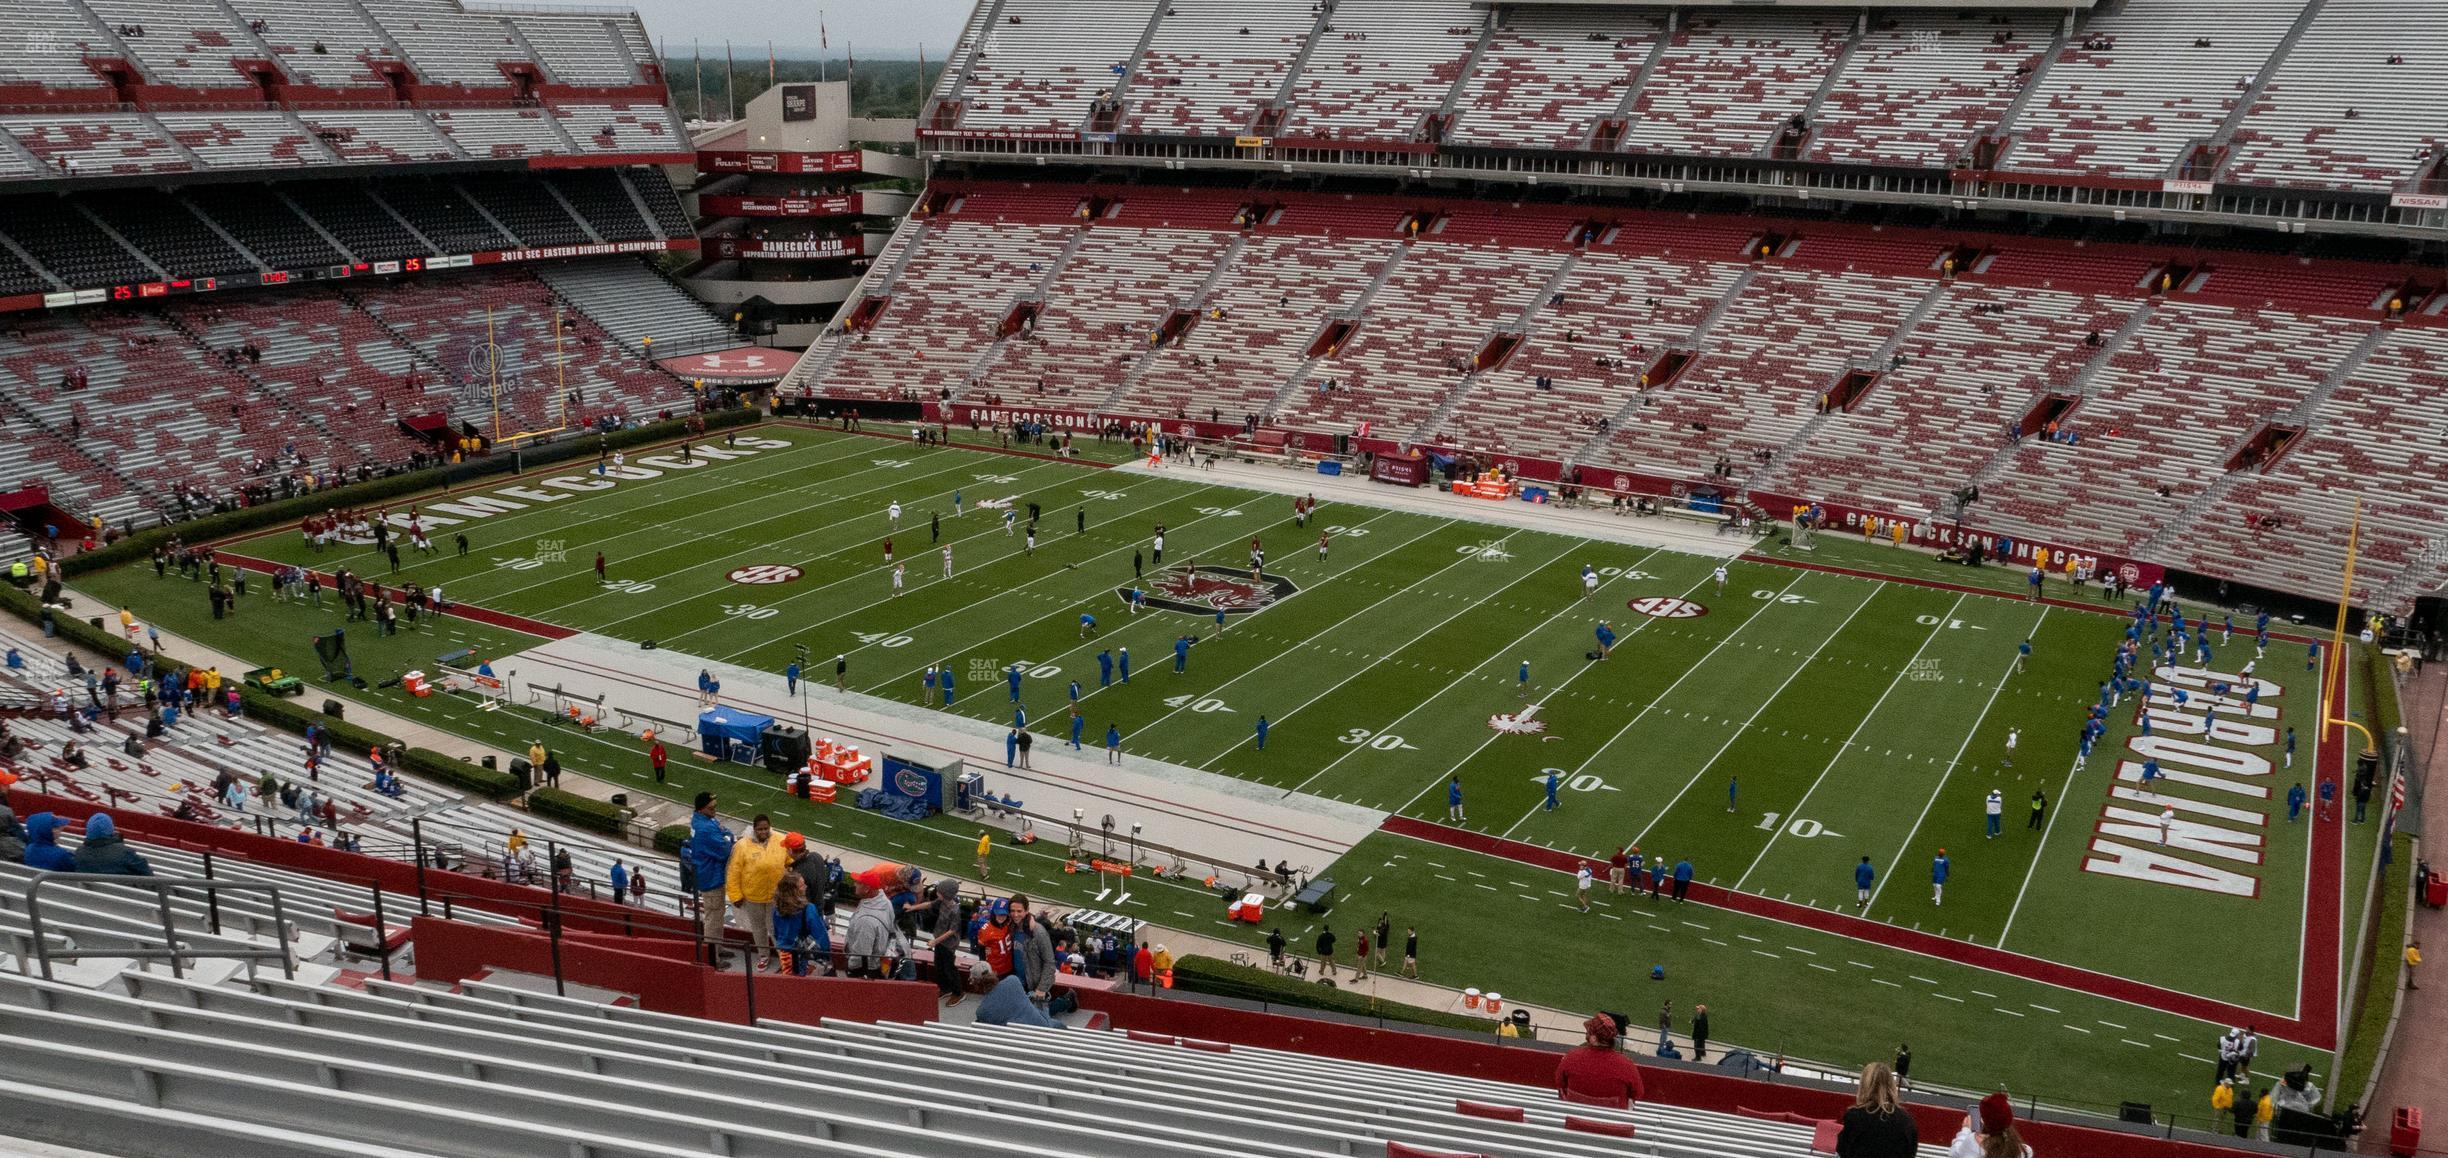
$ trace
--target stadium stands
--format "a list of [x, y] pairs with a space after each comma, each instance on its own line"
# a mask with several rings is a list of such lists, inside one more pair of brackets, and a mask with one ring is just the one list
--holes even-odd
[[648, 353], [644, 340], [650, 338], [657, 349], [666, 353], [733, 344], [734, 340], [725, 322], [709, 312], [704, 304], [635, 259], [616, 259], [545, 266], [537, 272], [559, 297], [603, 328], [622, 348], [641, 355]]
[[101, 286], [150, 280], [158, 273], [118, 239], [105, 231], [86, 213], [70, 201], [46, 195], [11, 198], [6, 202], [7, 212], [0, 215], [0, 230], [44, 268], [70, 286]]
[[1125, 132], [1215, 136], [1244, 134], [1251, 129], [1260, 110], [1271, 101], [1317, 17], [1309, 0], [1251, 0], [1231, 5], [1171, 3], [1129, 80], [1123, 124]]
[[49, 89], [100, 90], [99, 77], [82, 62], [89, 48], [116, 55], [99, 29], [89, 23], [73, 0], [28, 0], [0, 8], [0, 81], [41, 85]]
[[[2182, 548], [2202, 519], [2254, 504], [2285, 479], [2292, 452], [2255, 477], [2231, 479], [2230, 462], [2269, 423], [2348, 431], [2376, 419], [2316, 397], [2327, 376], [2349, 360], [2407, 274], [2400, 267], [2227, 256], [2180, 260], [2186, 280], [2157, 295], [2163, 249], [1994, 237], [1967, 251], [1948, 233], [1697, 215], [1619, 214], [1592, 224], [1567, 208], [1464, 205], [1437, 212], [1415, 242], [1396, 235], [1410, 205], [1400, 200], [1268, 194], [1260, 223], [1235, 230], [1229, 194], [1208, 190], [1126, 190], [1084, 231], [1058, 225], [1090, 190], [965, 183], [951, 208], [897, 240], [868, 286], [891, 300], [864, 333], [832, 336], [807, 363], [826, 392], [848, 398], [937, 395], [1134, 417], [1261, 418], [1289, 429], [1407, 439], [1631, 474], [1657, 489], [1703, 485], [1814, 499], [1920, 520], [1953, 515], [1959, 490], [1981, 488], [1967, 525], [2119, 555]], [[2437, 538], [2409, 517], [2372, 525], [2388, 541], [2366, 559], [2377, 590]], [[2233, 559], [2236, 579], [2302, 589], [2302, 566], [2269, 552]], [[1672, 381], [1643, 390], [1640, 378], [1671, 350], [1692, 355]], [[2032, 416], [2052, 396], [2073, 401], [2052, 416], [2075, 441], [2050, 441]], [[1151, 350], [1142, 346], [1178, 309], [1176, 336]], [[2377, 406], [2377, 395], [2348, 387], [2336, 397]], [[1765, 236], [1776, 238], [1771, 258], [1744, 260]]]
[[138, 114], [93, 114], [67, 118], [27, 115], [0, 117], [0, 128], [12, 136], [51, 176], [81, 176], [139, 174], [183, 170], [191, 166], [176, 144]]
[[533, 60], [501, 16], [466, 13], [455, 0], [361, 0], [361, 6], [407, 53], [420, 75], [429, 82], [481, 89], [501, 89], [509, 86], [505, 64], [533, 66]]
[[88, 194], [77, 198], [78, 205], [171, 277], [222, 276], [259, 270], [259, 264], [227, 243], [220, 234], [203, 226], [185, 201], [150, 191], [116, 191]]
[[1627, 9], [1583, 11], [1574, 8], [1510, 8], [1479, 60], [1460, 100], [1451, 140], [1458, 144], [1530, 148], [1583, 148], [1601, 121], [1614, 117], [1665, 30], [1660, 14]]
[[94, 15], [118, 32], [117, 38], [154, 82], [194, 89], [239, 88], [249, 84], [234, 62], [263, 55], [250, 30], [225, 5], [192, 3], [187, 0], [83, 0]]
[[401, 216], [376, 197], [370, 189], [349, 183], [319, 182], [288, 186], [273, 195], [305, 216], [361, 261], [392, 260], [441, 252], [441, 248], [418, 236]]
[[231, 7], [256, 27], [258, 36], [288, 71], [306, 83], [329, 88], [388, 88], [384, 75], [373, 67], [373, 62], [400, 60], [390, 41], [353, 0], [232, 0]]
[[2448, 128], [2420, 102], [2399, 100], [2404, 94], [2448, 88], [2448, 58], [2436, 46], [2448, 41], [2448, 12], [2434, 6], [2406, 6], [2366, 0], [2327, 0], [2240, 124], [2231, 174], [2236, 180], [2388, 192], [2425, 170], [2448, 142]]
[[599, 104], [561, 103], [552, 106], [552, 115], [582, 151], [606, 153], [668, 153], [689, 151], [685, 138], [667, 106], [639, 103]]
[[281, 199], [241, 185], [198, 185], [182, 190], [179, 196], [265, 264], [277, 269], [296, 270], [340, 264], [347, 258]]
[[473, 157], [498, 159], [531, 155], [546, 155], [571, 151], [571, 147], [556, 129], [552, 115], [539, 108], [508, 109], [468, 108], [432, 111], [433, 122], [460, 148]]
[[2304, 8], [2304, 0], [2162, 0], [2095, 14], [2066, 46], [2042, 79], [2013, 129], [2015, 141], [2004, 164], [2015, 171], [2151, 179], [2170, 175], [2194, 145], [2210, 138], [2254, 81], [2258, 71]]
[[2050, 46], [2056, 30], [2051, 14], [2015, 12], [1985, 14], [1911, 11], [1879, 14], [1834, 81], [1812, 121], [1809, 155], [1816, 160], [1958, 168], [1976, 139], [2001, 120], [2022, 85], [2026, 66]]
[[1092, 102], [1108, 96], [1137, 44], [1155, 4], [1153, 0], [1135, 0], [1087, 7], [1065, 0], [1003, 0], [990, 8], [1002, 21], [990, 32], [990, 42], [972, 55], [963, 73], [946, 75], [962, 101], [962, 127], [1006, 131], [1076, 131], [1085, 123]]
[[1847, 49], [1852, 13], [1704, 12], [1690, 14], [1666, 46], [1638, 95], [1624, 143], [1635, 151], [1742, 156], [1764, 155], [1781, 123], [1805, 113]]
[[1294, 83], [1281, 135], [1296, 138], [1406, 142], [1416, 140], [1456, 86], [1489, 18], [1487, 11], [1457, 0], [1425, 0], [1401, 5], [1349, 5], [1336, 9], [1321, 31]]
[[207, 166], [218, 168], [277, 168], [331, 163], [332, 156], [319, 146], [313, 131], [284, 111], [236, 113], [160, 113], [156, 118], [177, 142]]
[[570, 85], [624, 87], [641, 83], [642, 76], [630, 54], [631, 39], [623, 34], [617, 25], [638, 23], [634, 17], [585, 14], [562, 14], [527, 12], [509, 16], [506, 21], [536, 54], [556, 82]]
[[456, 159], [465, 156], [426, 114], [415, 110], [309, 110], [299, 114], [323, 144], [344, 161], [355, 163], [407, 163]]

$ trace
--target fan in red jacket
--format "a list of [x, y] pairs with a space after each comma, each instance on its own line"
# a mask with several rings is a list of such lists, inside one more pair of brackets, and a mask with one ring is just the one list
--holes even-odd
[[1643, 1098], [1643, 1081], [1637, 1064], [1617, 1048], [1617, 1028], [1611, 1017], [1601, 1013], [1585, 1022], [1585, 1044], [1568, 1052], [1557, 1064], [1556, 1083], [1561, 1100], [1623, 1109]]

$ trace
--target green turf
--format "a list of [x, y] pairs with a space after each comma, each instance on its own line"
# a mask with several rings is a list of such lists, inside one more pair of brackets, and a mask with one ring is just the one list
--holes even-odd
[[[1855, 911], [1851, 866], [1869, 855], [1881, 878], [1867, 916], [2261, 1008], [2293, 1008], [2304, 832], [2273, 823], [2258, 899], [2223, 899], [2080, 872], [2086, 833], [2108, 803], [2115, 731], [2085, 774], [2069, 777], [2076, 732], [2124, 622], [2020, 600], [2021, 575], [1825, 535], [1810, 561], [1985, 588], [1973, 594], [1783, 567], [1772, 545], [1713, 580], [1717, 560], [1411, 513], [1328, 505], [1308, 530], [1292, 527], [1286, 498], [1237, 490], [1189, 470], [1149, 475], [781, 426], [751, 432], [748, 456], [685, 469], [650, 454], [630, 464], [662, 473], [593, 492], [584, 468], [480, 491], [522, 505], [435, 531], [442, 556], [408, 556], [399, 578], [442, 583], [453, 600], [776, 672], [798, 647], [849, 655], [854, 690], [916, 703], [923, 668], [943, 663], [962, 676], [955, 713], [989, 725], [1011, 720], [1000, 670], [1026, 664], [1025, 705], [1044, 740], [1062, 741], [1068, 682], [1079, 680], [1089, 743], [1115, 725], [1129, 753], [1442, 821], [1448, 775], [1464, 780], [1469, 828], [1596, 856], [1624, 843], [1695, 862], [1700, 879], [1823, 908]], [[2196, 1099], [2218, 1027], [1722, 911], [1654, 923], [1636, 908], [1583, 915], [1556, 902], [1565, 880], [1508, 863], [1379, 834], [1334, 866], [1348, 920], [1386, 908], [1423, 928], [1426, 978], [1568, 1007], [1629, 1008], [1641, 1022], [1664, 995], [1710, 1002], [1722, 1037], [1842, 1064], [1914, 1042], [1917, 1077], [2085, 1103]], [[675, 764], [670, 784], [650, 788], [630, 737], [564, 735], [565, 764], [629, 788], [685, 797], [702, 787], [843, 844], [944, 869], [964, 870], [976, 830], [941, 818], [922, 826], [787, 800], [762, 773]], [[307, 640], [339, 617], [250, 597], [234, 619], [211, 621], [199, 586], [134, 567], [85, 579], [87, 589], [240, 655], [313, 671]], [[1176, 612], [1128, 615], [1119, 596], [1156, 523], [1169, 527], [1165, 562], [1245, 567], [1252, 536], [1300, 593], [1227, 625]], [[463, 648], [503, 657], [533, 640], [454, 618], [396, 638], [350, 631], [360, 673], [389, 674]], [[539, 726], [529, 717], [376, 691], [358, 697], [514, 749]], [[1191, 884], [1143, 880], [1133, 915], [1255, 942]], [[1093, 898], [1092, 880], [1064, 876], [1057, 847], [1002, 851], [996, 881], [1073, 904]], [[391, 578], [371, 551], [317, 555], [283, 531], [233, 549]], [[1034, 555], [980, 501], [1009, 497], [1045, 508]], [[2311, 685], [2277, 662], [2282, 720], [2309, 731]], [[760, 564], [803, 568], [797, 582], [756, 587], [727, 577]], [[2007, 831], [1984, 839], [1980, 801], [1995, 786], [2008, 798]], [[1942, 845], [1955, 863], [1943, 908], [1930, 903], [1929, 860]], [[1099, 685], [1097, 652], [1129, 649], [1132, 682]], [[2055, 820], [2044, 835], [2023, 827], [2032, 788], [2046, 790]], [[1653, 619], [1628, 605], [1671, 597], [1705, 613]], [[1622, 634], [1610, 659], [1585, 660], [1601, 618]], [[1170, 643], [1185, 632], [1204, 637], [1177, 676]], [[889, 535], [908, 580], [896, 597], [882, 550]], [[1560, 775], [1560, 808], [1545, 811], [1540, 780]], [[956, 560], [945, 580], [932, 515]], [[2368, 826], [2354, 830], [2356, 864], [2368, 863]], [[598, 585], [589, 564], [602, 551], [614, 583]], [[1595, 598], [1583, 599], [1581, 567], [1602, 575]], [[2014, 645], [2029, 636], [2035, 655], [2017, 674]], [[2002, 760], [2007, 730], [2021, 730], [2013, 768]], [[1084, 452], [1118, 459], [1128, 448], [1081, 442]], [[1262, 712], [1272, 727], [1263, 753], [1252, 730]], [[474, 544], [465, 559], [448, 552], [458, 530]]]

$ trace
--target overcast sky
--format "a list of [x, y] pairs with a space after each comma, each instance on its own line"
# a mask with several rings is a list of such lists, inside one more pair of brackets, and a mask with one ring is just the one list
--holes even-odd
[[635, 6], [667, 60], [688, 60], [693, 39], [712, 57], [718, 57], [727, 38], [740, 60], [761, 56], [769, 39], [783, 56], [813, 57], [818, 47], [820, 12], [831, 55], [837, 58], [848, 48], [878, 58], [914, 58], [922, 44], [929, 60], [942, 60], [974, 6], [971, 0], [767, 0], [618, 0]]

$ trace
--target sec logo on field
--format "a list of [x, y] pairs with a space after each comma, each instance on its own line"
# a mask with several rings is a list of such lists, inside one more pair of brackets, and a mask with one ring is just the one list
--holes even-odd
[[1703, 605], [1679, 598], [1653, 596], [1631, 600], [1627, 605], [1631, 611], [1657, 618], [1693, 618], [1707, 614], [1708, 609]]
[[777, 584], [795, 581], [801, 578], [804, 573], [800, 567], [786, 565], [754, 565], [729, 571], [727, 578], [734, 583], [749, 584]]

